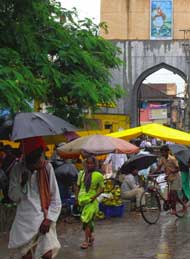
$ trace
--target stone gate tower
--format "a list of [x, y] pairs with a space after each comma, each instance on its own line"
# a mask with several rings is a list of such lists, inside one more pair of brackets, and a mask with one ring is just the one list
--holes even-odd
[[190, 39], [187, 32], [190, 28], [190, 0], [105, 0], [101, 0], [101, 21], [105, 21], [108, 25], [109, 30], [108, 34], [102, 34], [106, 39], [111, 40], [121, 49], [121, 59], [125, 62], [119, 71], [113, 71], [113, 83], [118, 83], [124, 88], [127, 93], [126, 97], [119, 101], [116, 113], [126, 114], [130, 115], [131, 122], [131, 126], [136, 126], [138, 122], [137, 98], [139, 88], [146, 77], [160, 69], [165, 68], [178, 74], [186, 81], [189, 73], [187, 58], [188, 53], [184, 49], [184, 37]]

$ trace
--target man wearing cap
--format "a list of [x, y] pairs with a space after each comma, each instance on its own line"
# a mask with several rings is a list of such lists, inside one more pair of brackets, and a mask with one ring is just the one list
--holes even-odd
[[9, 243], [8, 247], [12, 249], [19, 249], [23, 259], [41, 258], [46, 259], [51, 259], [55, 257], [60, 247], [59, 241], [57, 240], [56, 227], [56, 222], [60, 213], [61, 207], [61, 202], [58, 188], [54, 172], [51, 164], [44, 160], [43, 156], [46, 146], [41, 137], [35, 137], [22, 140], [21, 144], [23, 155], [23, 160], [17, 163], [12, 170], [10, 176], [9, 197], [18, 204], [16, 214], [10, 233]]

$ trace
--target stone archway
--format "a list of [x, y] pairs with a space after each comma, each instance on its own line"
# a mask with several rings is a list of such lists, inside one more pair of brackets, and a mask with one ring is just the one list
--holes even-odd
[[165, 63], [161, 63], [157, 65], [150, 68], [146, 70], [139, 76], [135, 82], [132, 93], [134, 105], [134, 120], [135, 126], [139, 125], [138, 107], [138, 104], [139, 90], [142, 84], [142, 83], [148, 76], [161, 69], [164, 68], [174, 73], [179, 75], [180, 76], [185, 80], [183, 81], [187, 81], [187, 75], [182, 71], [177, 68], [172, 66]]

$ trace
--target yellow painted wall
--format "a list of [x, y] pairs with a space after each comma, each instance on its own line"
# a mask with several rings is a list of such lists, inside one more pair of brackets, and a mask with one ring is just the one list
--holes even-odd
[[[109, 33], [107, 34], [101, 33], [107, 39], [132, 40], [146, 40], [150, 39], [150, 0], [110, 0], [112, 1], [105, 0], [101, 0], [101, 21], [105, 21], [108, 25]], [[183, 32], [180, 32], [181, 29], [190, 29], [190, 0], [173, 0], [173, 39], [183, 39]]]
[[112, 127], [111, 131], [116, 131], [120, 128], [126, 129], [130, 127], [130, 121], [129, 116], [124, 115], [112, 114], [92, 114], [94, 115], [89, 115], [85, 117], [89, 119], [93, 119], [100, 120], [101, 122], [101, 129], [104, 130], [106, 125], [112, 125]]

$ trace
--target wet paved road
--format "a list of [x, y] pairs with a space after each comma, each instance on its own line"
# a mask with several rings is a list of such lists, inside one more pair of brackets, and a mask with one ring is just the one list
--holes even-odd
[[[190, 254], [190, 212], [182, 219], [178, 220], [174, 216], [166, 215], [162, 215], [159, 221], [156, 225], [149, 225], [144, 222], [140, 214], [132, 212], [134, 213], [128, 213], [122, 218], [115, 218], [97, 221], [96, 226], [96, 238], [94, 246], [86, 250], [80, 250], [80, 244], [83, 240], [83, 234], [79, 223], [75, 221], [71, 224], [60, 223], [58, 231], [59, 233], [59, 239], [62, 245], [62, 247], [58, 259], [64, 258], [69, 259], [73, 258], [104, 259], [112, 258], [113, 259], [188, 259]], [[0, 239], [0, 259], [7, 259], [6, 236]]]

